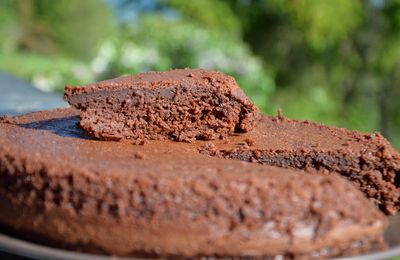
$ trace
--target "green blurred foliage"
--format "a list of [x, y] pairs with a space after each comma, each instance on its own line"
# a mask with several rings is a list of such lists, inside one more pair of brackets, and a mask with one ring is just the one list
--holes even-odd
[[163, 0], [162, 3], [170, 7], [175, 8], [184, 16], [187, 21], [195, 22], [200, 25], [205, 29], [210, 30], [216, 30], [223, 31], [229, 34], [239, 35], [241, 32], [241, 24], [239, 19], [233, 12], [231, 8], [222, 1], [208, 0], [195, 1], [179, 0]]
[[[27, 79], [42, 89], [62, 91], [63, 84], [82, 84], [124, 74], [181, 67], [202, 67], [221, 70], [234, 76], [242, 88], [264, 112], [275, 115], [277, 108], [282, 108], [285, 115], [295, 118], [316, 120], [328, 124], [366, 131], [380, 131], [400, 149], [400, 0], [336, 0], [334, 4], [330, 1], [310, 0], [210, 0], [195, 1], [175, 0], [151, 0], [146, 2], [154, 4], [125, 19], [118, 19], [125, 9], [136, 8], [144, 1], [122, 0], [110, 0], [106, 2], [95, 0], [82, 1], [76, 0], [1, 0], [0, 5], [0, 68]], [[173, 10], [172, 14], [166, 15], [165, 10]]]
[[17, 18], [16, 6], [16, 2], [12, 0], [5, 0], [0, 2], [0, 40], [1, 38], [0, 45], [0, 50], [3, 52], [8, 52], [12, 51], [13, 46], [15, 46], [15, 41], [17, 32], [16, 28]]
[[357, 0], [350, 1], [346, 0], [335, 0], [334, 4], [330, 1], [311, 0], [297, 1], [293, 1], [287, 0], [285, 5], [290, 13], [294, 25], [304, 33], [308, 45], [312, 48], [318, 50], [323, 50], [346, 39], [349, 35], [360, 23], [362, 21], [363, 9], [361, 2]]
[[87, 72], [87, 67], [86, 65], [68, 57], [51, 57], [49, 58], [35, 53], [25, 52], [18, 52], [9, 54], [5, 53], [0, 53], [0, 69], [3, 68], [17, 76], [31, 81], [35, 86], [45, 91], [62, 90], [65, 84], [81, 84], [84, 82], [90, 82], [95, 80], [94, 76], [90, 73]]
[[394, 0], [370, 1], [335, 1], [335, 5], [330, 1], [306, 0], [299, 1], [287, 0], [262, 0], [249, 2], [226, 1], [244, 22], [244, 38], [252, 47], [256, 54], [262, 57], [266, 68], [273, 72], [276, 91], [270, 101], [267, 112], [272, 113], [277, 107], [282, 107], [285, 114], [291, 117], [316, 120], [321, 122], [364, 131], [380, 131], [399, 148], [400, 144], [399, 126], [400, 112], [399, 62], [400, 58], [399, 1]]
[[86, 0], [82, 1], [74, 0], [36, 0], [34, 4], [35, 8], [35, 17], [39, 23], [45, 25], [48, 30], [49, 35], [54, 41], [60, 52], [78, 57], [81, 59], [89, 59], [96, 54], [97, 49], [104, 39], [114, 36], [115, 28], [113, 25], [111, 14], [108, 8], [100, 0]]

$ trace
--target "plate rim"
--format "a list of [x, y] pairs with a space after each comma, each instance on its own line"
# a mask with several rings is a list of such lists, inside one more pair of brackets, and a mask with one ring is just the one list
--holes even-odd
[[[44, 259], [63, 260], [67, 259], [82, 260], [141, 260], [144, 258], [132, 257], [133, 258], [102, 255], [77, 252], [44, 245], [17, 238], [0, 232], [0, 251], [24, 257], [28, 257], [32, 259]], [[337, 260], [372, 260], [387, 259], [393, 257], [400, 256], [400, 246], [396, 246], [385, 251], [363, 255], [347, 257], [334, 258]], [[146, 258], [147, 260], [156, 258]]]

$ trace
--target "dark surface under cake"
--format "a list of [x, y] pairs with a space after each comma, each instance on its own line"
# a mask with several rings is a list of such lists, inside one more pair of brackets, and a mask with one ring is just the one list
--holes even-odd
[[80, 87], [65, 87], [65, 100], [75, 107], [81, 110], [81, 127], [91, 136], [104, 140], [135, 139], [139, 140], [150, 139], [170, 139], [189, 142], [196, 139], [207, 140], [223, 138], [234, 133], [247, 132], [252, 129], [258, 116], [258, 110], [237, 85], [233, 78], [220, 72], [197, 69], [179, 69], [163, 72], [150, 72], [122, 77], [110, 80], [95, 83]]
[[282, 116], [272, 117], [264, 116], [259, 119], [254, 130], [250, 133], [234, 136], [226, 140], [209, 142], [205, 145], [198, 143], [200, 152], [214, 156], [253, 162], [288, 168], [301, 169], [325, 169], [331, 172], [336, 172], [350, 180], [354, 183], [387, 214], [394, 214], [400, 209], [400, 155], [390, 144], [387, 140], [378, 133], [364, 133], [323, 125], [308, 121], [291, 120]]
[[177, 257], [222, 256], [239, 257], [282, 256], [290, 258], [323, 258], [345, 254], [357, 254], [369, 249], [382, 241], [382, 234], [387, 222], [384, 216], [354, 186], [338, 177], [322, 174], [298, 172], [291, 170], [211, 157], [199, 153], [196, 145], [170, 141], [151, 141], [144, 145], [133, 145], [129, 142], [105, 142], [88, 139], [77, 125], [79, 120], [77, 111], [71, 108], [29, 114], [24, 116], [3, 119], [0, 123], [0, 223], [12, 230], [45, 238], [46, 243], [86, 251], [93, 251], [119, 255], [138, 254]]

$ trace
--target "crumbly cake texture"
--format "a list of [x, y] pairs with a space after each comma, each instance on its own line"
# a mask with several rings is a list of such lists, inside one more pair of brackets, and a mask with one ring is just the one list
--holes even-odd
[[248, 132], [252, 129], [258, 116], [258, 109], [246, 96], [238, 86], [233, 78], [222, 73], [203, 69], [177, 69], [164, 72], [150, 72], [122, 77], [95, 83], [80, 87], [65, 86], [65, 100], [82, 111], [80, 124], [84, 131], [91, 136], [104, 140], [136, 139], [140, 140], [153, 139], [169, 139], [190, 142], [196, 139], [207, 140], [223, 138], [234, 133]]
[[118, 142], [105, 142], [88, 139], [77, 125], [79, 119], [77, 111], [72, 109], [59, 109], [20, 116], [0, 123], [0, 223], [12, 230], [45, 238], [48, 243], [86, 251], [94, 250], [115, 255], [132, 255], [136, 254], [177, 257], [224, 256], [237, 257], [258, 257], [281, 256], [291, 258], [325, 258], [345, 254], [359, 253], [382, 242], [382, 233], [387, 224], [386, 218], [360, 191], [343, 179], [334, 175], [298, 173], [292, 170], [212, 157], [200, 154], [194, 144], [166, 140], [160, 141], [149, 141], [145, 146], [133, 145], [128, 141]]
[[199, 149], [201, 153], [224, 158], [236, 159], [287, 168], [302, 169], [325, 169], [329, 171], [338, 173], [354, 183], [387, 214], [395, 214], [400, 209], [400, 155], [380, 133], [363, 133], [335, 127], [327, 126], [308, 121], [291, 120], [280, 115], [276, 117], [261, 116], [252, 132], [232, 137], [224, 141], [208, 142], [206, 145], [199, 143]]

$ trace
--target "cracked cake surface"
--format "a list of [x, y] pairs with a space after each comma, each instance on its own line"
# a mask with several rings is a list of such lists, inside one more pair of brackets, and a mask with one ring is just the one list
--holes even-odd
[[0, 223], [15, 231], [44, 237], [47, 242], [54, 245], [118, 255], [142, 254], [156, 256], [185, 257], [215, 256], [246, 257], [279, 256], [290, 258], [324, 258], [344, 254], [356, 254], [372, 247], [382, 241], [382, 233], [388, 223], [384, 215], [351, 184], [339, 177], [332, 175], [299, 172], [292, 170], [212, 157], [198, 153], [198, 145], [167, 140], [154, 140], [142, 145], [131, 145], [132, 141], [106, 142], [91, 139], [78, 127], [79, 113], [73, 109], [61, 109], [27, 114], [0, 122]]
[[329, 171], [338, 173], [354, 183], [387, 214], [395, 214], [400, 209], [400, 155], [383, 136], [378, 133], [364, 133], [320, 124], [308, 121], [292, 120], [279, 115], [275, 117], [264, 116], [260, 118], [252, 132], [235, 136], [223, 141], [208, 142], [205, 144], [199, 143], [200, 152], [214, 156], [253, 162], [287, 168], [302, 169], [325, 169]]
[[252, 129], [258, 116], [258, 109], [246, 96], [238, 86], [233, 78], [220, 72], [201, 69], [177, 69], [163, 72], [149, 72], [121, 77], [77, 87], [66, 86], [64, 98], [73, 106], [81, 110], [80, 119], [80, 124], [87, 134], [102, 140], [110, 140], [133, 139], [139, 140], [152, 139], [170, 139], [188, 142], [198, 139], [205, 140], [219, 139], [235, 133], [247, 132]]

